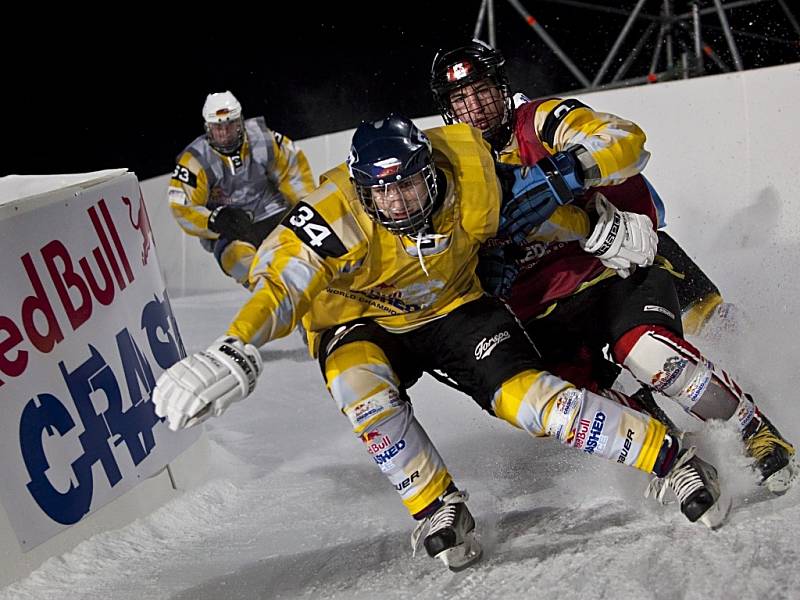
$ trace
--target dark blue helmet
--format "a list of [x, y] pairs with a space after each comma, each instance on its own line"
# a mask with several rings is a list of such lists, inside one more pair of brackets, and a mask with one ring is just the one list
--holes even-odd
[[437, 193], [435, 171], [432, 161], [432, 148], [428, 138], [410, 119], [393, 114], [385, 118], [360, 124], [353, 136], [350, 155], [347, 161], [351, 177], [362, 205], [372, 219], [395, 234], [412, 235], [423, 231], [429, 224]]

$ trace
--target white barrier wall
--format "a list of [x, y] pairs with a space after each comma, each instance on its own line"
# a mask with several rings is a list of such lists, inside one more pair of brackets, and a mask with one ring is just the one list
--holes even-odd
[[737, 289], [748, 282], [741, 281], [746, 270], [731, 268], [730, 252], [761, 242], [776, 245], [796, 244], [800, 219], [800, 188], [798, 176], [798, 145], [800, 126], [797, 110], [800, 93], [800, 62], [789, 65], [587, 95], [582, 99], [593, 108], [623, 115], [640, 124], [648, 136], [647, 146], [653, 157], [644, 172], [662, 196], [667, 208], [667, 230], [693, 256], [701, 259], [701, 265], [722, 290]]
[[[800, 93], [800, 63], [776, 67], [581, 95], [580, 99], [596, 110], [611, 112], [638, 122], [648, 135], [647, 146], [654, 155], [645, 172], [667, 204], [668, 229], [694, 256], [703, 256], [703, 265], [716, 280], [725, 280], [723, 259], [712, 256], [725, 236], [724, 224], [718, 215], [746, 215], [750, 211], [768, 208], [774, 219], [776, 211], [798, 212], [797, 142], [800, 137], [800, 120], [796, 109]], [[230, 288], [230, 280], [221, 275], [212, 257], [179, 230], [166, 207], [167, 175], [142, 183], [151, 216], [168, 287], [172, 296]], [[352, 131], [350, 130], [302, 140], [298, 144], [309, 160], [315, 177], [347, 158]], [[793, 220], [777, 219], [775, 235], [789, 239], [798, 232]], [[442, 124], [438, 116], [415, 120], [423, 128]]]
[[90, 534], [124, 524], [154, 508], [176, 494], [176, 479], [185, 484], [183, 471], [197, 471], [205, 462], [194, 452], [187, 470], [178, 459], [172, 479], [165, 468], [198, 440], [201, 431], [170, 432], [153, 411], [150, 394], [161, 371], [185, 354], [152, 244], [148, 219], [136, 177], [122, 169], [82, 175], [0, 178], [0, 238], [3, 244], [2, 267], [4, 285], [0, 289], [0, 518], [0, 587], [22, 576], [48, 557], [70, 548]]

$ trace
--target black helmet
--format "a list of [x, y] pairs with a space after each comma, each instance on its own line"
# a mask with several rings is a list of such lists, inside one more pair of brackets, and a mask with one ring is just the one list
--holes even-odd
[[[413, 235], [425, 229], [434, 210], [437, 191], [435, 171], [432, 161], [432, 146], [427, 136], [406, 117], [391, 114], [385, 118], [374, 121], [363, 121], [355, 131], [347, 164], [361, 204], [372, 219], [393, 233], [407, 235]], [[397, 212], [378, 206], [382, 200], [388, 203], [390, 199]]]
[[[496, 151], [502, 150], [510, 139], [513, 125], [513, 101], [509, 91], [509, 85], [504, 66], [505, 60], [500, 52], [481, 41], [476, 39], [468, 45], [448, 51], [439, 51], [434, 59], [431, 70], [430, 86], [440, 113], [446, 123], [466, 122], [481, 129], [484, 137]], [[480, 101], [484, 108], [491, 104], [491, 117], [488, 121], [484, 119], [473, 121], [467, 116], [457, 116], [451, 99], [454, 92], [467, 86], [488, 79], [499, 92], [499, 97], [494, 100]]]

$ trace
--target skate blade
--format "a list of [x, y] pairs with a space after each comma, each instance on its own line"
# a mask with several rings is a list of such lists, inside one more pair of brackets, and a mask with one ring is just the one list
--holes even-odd
[[732, 506], [732, 498], [726, 494], [721, 494], [716, 503], [709, 508], [698, 520], [712, 530], [719, 529], [726, 521]]
[[457, 572], [466, 568], [478, 561], [482, 555], [482, 548], [472, 532], [464, 535], [464, 542], [440, 553], [436, 556], [452, 571]]
[[793, 455], [786, 466], [773, 474], [762, 483], [772, 493], [776, 495], [783, 495], [794, 483], [798, 476], [798, 465]]

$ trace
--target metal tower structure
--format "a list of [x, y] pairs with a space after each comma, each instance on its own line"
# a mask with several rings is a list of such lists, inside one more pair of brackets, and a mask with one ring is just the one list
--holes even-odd
[[[626, 21], [598, 71], [591, 77], [586, 75], [548, 33], [535, 17], [528, 12], [520, 0], [505, 0], [533, 30], [580, 83], [585, 91], [612, 88], [705, 75], [707, 61], [712, 61], [723, 72], [745, 69], [736, 41], [736, 37], [753, 39], [795, 47], [800, 60], [800, 25], [784, 0], [733, 0], [723, 4], [722, 0], [693, 0], [689, 2], [690, 10], [675, 14], [675, 0], [638, 0], [632, 10], [616, 8], [579, 0], [538, 0], [578, 9], [627, 16]], [[778, 4], [797, 36], [797, 40], [787, 40], [756, 32], [735, 30], [729, 26], [728, 12], [737, 8], [761, 3]], [[473, 36], [479, 39], [484, 28], [488, 31], [488, 43], [496, 47], [495, 0], [482, 0]], [[732, 66], [724, 61], [704, 39], [703, 32], [709, 29], [721, 30], [726, 41]], [[614, 73], [609, 73], [613, 62], [619, 56], [625, 42], [637, 22], [647, 22], [646, 28]], [[652, 42], [652, 52], [648, 71], [640, 75], [629, 75], [629, 70], [648, 44], [648, 40]], [[715, 14], [718, 18], [719, 26], [701, 23], [702, 16]], [[648, 7], [655, 12], [646, 12]]]

